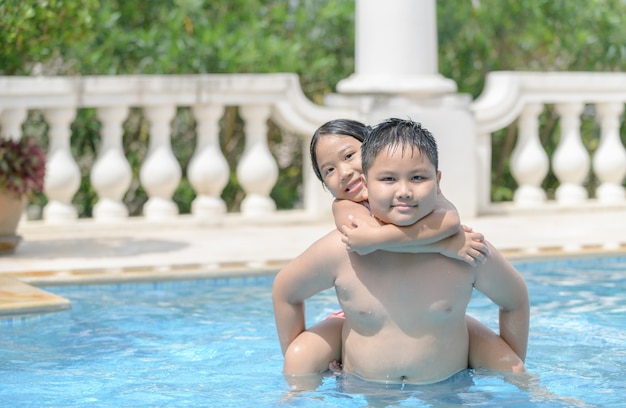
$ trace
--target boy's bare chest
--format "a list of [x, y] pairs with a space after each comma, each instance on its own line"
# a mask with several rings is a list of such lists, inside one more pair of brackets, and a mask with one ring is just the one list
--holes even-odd
[[354, 322], [375, 328], [391, 321], [405, 329], [417, 325], [421, 326], [436, 325], [448, 320], [464, 316], [472, 291], [473, 276], [470, 270], [459, 262], [453, 261], [438, 255], [426, 255], [388, 254], [384, 256], [351, 257], [350, 265], [346, 265], [339, 274], [336, 283], [337, 295], [346, 314], [352, 314]]

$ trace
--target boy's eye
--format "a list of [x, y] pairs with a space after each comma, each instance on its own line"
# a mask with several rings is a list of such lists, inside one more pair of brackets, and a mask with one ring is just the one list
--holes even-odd
[[415, 181], [421, 181], [426, 179], [422, 176], [413, 176], [412, 180], [413, 179]]

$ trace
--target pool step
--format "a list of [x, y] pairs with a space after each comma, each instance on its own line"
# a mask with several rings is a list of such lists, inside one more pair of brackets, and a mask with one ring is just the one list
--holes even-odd
[[60, 311], [70, 309], [72, 303], [67, 299], [62, 297], [48, 292], [15, 279], [7, 277], [0, 277], [0, 319], [9, 316], [35, 314]]

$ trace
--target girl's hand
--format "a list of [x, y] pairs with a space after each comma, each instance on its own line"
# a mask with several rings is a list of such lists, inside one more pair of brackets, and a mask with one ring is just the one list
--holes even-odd
[[489, 255], [489, 247], [485, 244], [483, 234], [474, 231], [469, 227], [463, 225], [461, 231], [449, 238], [443, 241], [443, 249], [440, 254], [448, 257], [466, 262], [474, 267], [479, 262], [484, 263]]
[[347, 250], [362, 255], [368, 254], [379, 249], [376, 238], [376, 234], [380, 227], [371, 222], [364, 222], [357, 219], [351, 215], [348, 217], [351, 225], [342, 225], [340, 230], [344, 236], [343, 236], [342, 240], [346, 245]]

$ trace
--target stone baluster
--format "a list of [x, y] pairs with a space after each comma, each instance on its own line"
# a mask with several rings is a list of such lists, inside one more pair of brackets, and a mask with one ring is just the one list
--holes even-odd
[[77, 218], [78, 214], [71, 201], [80, 187], [81, 177], [80, 169], [72, 156], [70, 148], [70, 141], [71, 131], [70, 126], [76, 115], [76, 109], [72, 107], [58, 108], [45, 109], [42, 114], [49, 125], [49, 146], [46, 164], [46, 176], [44, 184], [44, 192], [49, 200], [43, 211], [43, 217], [46, 222], [53, 223], [60, 223]]
[[624, 108], [622, 103], [601, 103], [596, 105], [596, 110], [601, 128], [601, 138], [600, 143], [593, 157], [593, 169], [601, 184], [595, 192], [599, 202], [611, 204], [614, 203], [621, 203], [624, 201], [625, 193], [622, 183], [626, 174], [626, 151], [621, 141], [619, 132], [620, 124], [620, 116]]
[[269, 195], [278, 178], [278, 167], [269, 149], [267, 139], [267, 121], [271, 113], [269, 105], [249, 105], [240, 107], [240, 113], [245, 122], [245, 133], [246, 145], [241, 159], [237, 167], [237, 177], [246, 195], [241, 205], [242, 214], [249, 216], [256, 216], [270, 213], [276, 210], [276, 205]]
[[178, 207], [171, 198], [182, 178], [182, 171], [172, 151], [170, 135], [171, 131], [171, 122], [176, 113], [176, 108], [172, 105], [150, 106], [143, 109], [150, 124], [149, 128], [150, 136], [148, 154], [140, 169], [140, 180], [149, 197], [143, 208], [143, 215], [150, 220], [162, 220], [175, 218], [178, 214]]
[[194, 216], [204, 219], [215, 219], [226, 212], [226, 205], [220, 196], [229, 179], [229, 166], [220, 148], [219, 139], [219, 120], [224, 112], [224, 107], [220, 105], [213, 105], [204, 104], [192, 106], [192, 110], [197, 122], [197, 146], [188, 166], [187, 176], [197, 195], [192, 204], [191, 211]]
[[[26, 120], [27, 114], [27, 109], [23, 108], [10, 108], [12, 109], [0, 110], [0, 139], [10, 139], [18, 142], [22, 136], [22, 130], [21, 125]], [[26, 212], [22, 212], [22, 219], [26, 220]]]
[[16, 141], [20, 139], [22, 135], [22, 130], [21, 125], [26, 120], [27, 114], [27, 110], [24, 108], [11, 108], [0, 112], [0, 117], [1, 137], [14, 140]]
[[530, 206], [539, 205], [545, 202], [546, 198], [545, 191], [541, 188], [541, 184], [547, 175], [549, 170], [549, 158], [542, 146], [539, 136], [539, 124], [538, 115], [543, 111], [543, 105], [539, 103], [531, 103], [524, 108], [518, 120], [518, 127], [519, 131], [516, 145], [512, 152], [510, 165], [512, 174], [519, 186], [515, 192], [514, 199], [515, 204], [519, 206]]
[[107, 107], [98, 108], [96, 112], [98, 120], [102, 123], [101, 136], [101, 145], [99, 154], [90, 176], [91, 183], [98, 194], [99, 200], [94, 207], [93, 214], [95, 220], [104, 222], [125, 219], [128, 215], [128, 210], [121, 200], [130, 186], [132, 178], [132, 170], [124, 154], [122, 145], [123, 129], [123, 122], [127, 116], [130, 109], [123, 107]]
[[586, 200], [588, 196], [586, 189], [582, 185], [589, 172], [590, 166], [590, 160], [589, 155], [581, 140], [580, 133], [580, 115], [585, 107], [583, 103], [571, 102], [573, 103], [560, 103], [555, 106], [561, 118], [560, 122], [561, 126], [561, 136], [559, 142], [552, 159], [552, 165], [554, 172], [560, 183], [556, 191], [556, 198], [558, 203], [567, 205], [580, 203]]

